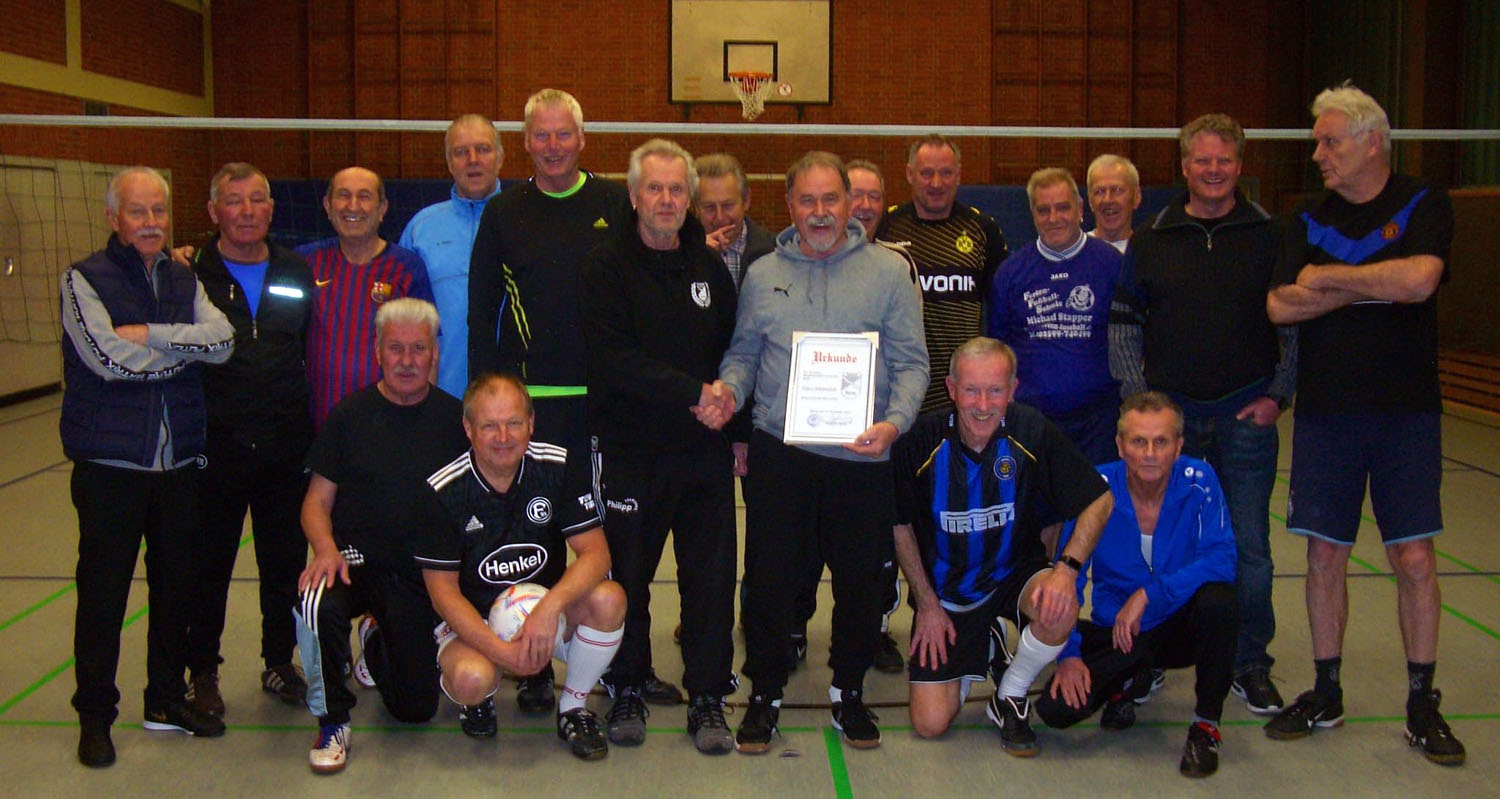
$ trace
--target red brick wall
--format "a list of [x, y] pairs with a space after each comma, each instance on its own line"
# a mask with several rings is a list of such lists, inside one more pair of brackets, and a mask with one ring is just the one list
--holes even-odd
[[65, 0], [7, 0], [4, 11], [5, 23], [5, 35], [0, 38], [0, 50], [59, 64], [66, 64], [66, 37], [64, 13]]
[[201, 14], [166, 0], [81, 0], [82, 65], [85, 70], [194, 95], [201, 95], [204, 90], [202, 63], [204, 46]]

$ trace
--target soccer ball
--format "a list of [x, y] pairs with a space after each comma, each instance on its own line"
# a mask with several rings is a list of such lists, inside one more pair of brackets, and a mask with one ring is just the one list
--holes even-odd
[[[489, 628], [503, 641], [510, 642], [516, 637], [527, 618], [548, 589], [535, 583], [518, 583], [509, 587], [497, 597], [490, 610], [488, 617]], [[556, 642], [556, 646], [560, 647], [563, 643], [566, 623], [565, 618], [559, 617]]]

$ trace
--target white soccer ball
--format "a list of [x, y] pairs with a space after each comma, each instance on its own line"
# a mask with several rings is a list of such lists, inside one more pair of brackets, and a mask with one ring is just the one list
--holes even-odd
[[[488, 617], [488, 624], [492, 631], [504, 641], [509, 642], [514, 639], [537, 604], [546, 593], [548, 589], [538, 584], [526, 582], [512, 585], [499, 595], [491, 607]], [[557, 631], [556, 646], [560, 647], [563, 643], [565, 632], [565, 619], [560, 616]]]

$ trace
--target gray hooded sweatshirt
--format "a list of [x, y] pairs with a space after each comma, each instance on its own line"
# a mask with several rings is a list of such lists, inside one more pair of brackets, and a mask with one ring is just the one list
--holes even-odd
[[[793, 331], [844, 333], [879, 332], [873, 422], [888, 421], [904, 434], [917, 416], [928, 381], [929, 372], [920, 300], [913, 290], [906, 261], [885, 247], [868, 244], [857, 220], [849, 219], [843, 246], [825, 259], [803, 254], [795, 227], [789, 227], [777, 236], [777, 250], [756, 260], [747, 271], [740, 292], [734, 337], [720, 364], [720, 378], [731, 388], [740, 407], [754, 391], [753, 425], [778, 439], [783, 438]], [[868, 459], [835, 445], [796, 445], [801, 449], [822, 456], [857, 461]]]

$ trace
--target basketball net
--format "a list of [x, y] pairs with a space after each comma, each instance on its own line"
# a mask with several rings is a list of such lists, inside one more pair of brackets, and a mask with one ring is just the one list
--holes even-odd
[[742, 103], [742, 117], [747, 120], [753, 120], [763, 113], [765, 99], [775, 87], [771, 73], [748, 71], [729, 72], [731, 84], [736, 95]]

